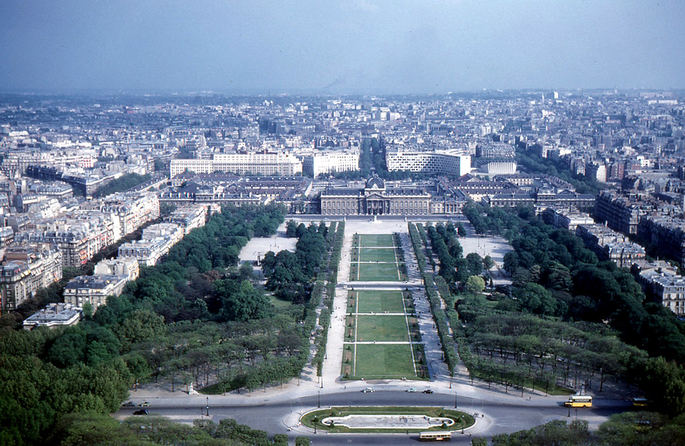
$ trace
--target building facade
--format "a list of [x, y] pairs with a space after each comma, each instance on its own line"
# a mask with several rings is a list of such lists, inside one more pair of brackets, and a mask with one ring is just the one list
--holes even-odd
[[668, 257], [682, 263], [685, 261], [685, 220], [677, 218], [665, 216], [645, 216], [639, 221], [637, 234], [638, 238], [654, 248], [658, 255]]
[[23, 322], [23, 327], [26, 331], [38, 327], [43, 326], [51, 328], [56, 327], [72, 326], [76, 324], [81, 320], [83, 313], [82, 308], [66, 303], [53, 303], [48, 305], [44, 308], [30, 316]]
[[34, 297], [36, 292], [40, 288], [46, 287], [62, 278], [62, 255], [59, 250], [45, 245], [34, 245], [24, 247], [8, 248], [0, 266], [0, 307], [3, 312], [14, 310], [25, 301]]
[[642, 284], [648, 296], [657, 300], [665, 307], [669, 309], [679, 317], [685, 316], [685, 277], [667, 272], [654, 269], [641, 271], [639, 277]]
[[637, 229], [641, 215], [640, 208], [637, 204], [631, 203], [629, 199], [618, 195], [615, 192], [603, 191], [597, 196], [594, 212], [595, 217], [601, 222], [606, 222], [609, 227], [625, 234], [637, 234]]
[[411, 188], [386, 188], [384, 181], [378, 177], [373, 177], [366, 182], [365, 187], [360, 189], [330, 188], [321, 193], [321, 215], [402, 215], [406, 216], [415, 215], [431, 215], [431, 194], [424, 190]]
[[471, 170], [471, 156], [462, 152], [456, 151], [437, 151], [433, 152], [423, 151], [406, 151], [398, 150], [392, 151], [388, 150], [386, 153], [386, 163], [388, 171], [408, 171], [421, 173], [462, 176], [468, 174]]
[[86, 303], [90, 304], [94, 309], [106, 304], [109, 296], [119, 296], [127, 282], [126, 276], [104, 275], [94, 275], [92, 276], [78, 276], [69, 281], [64, 290], [64, 302], [71, 305], [82, 308]]
[[292, 154], [282, 153], [261, 153], [252, 152], [248, 153], [234, 153], [214, 154], [212, 160], [198, 159], [173, 159], [170, 163], [170, 178], [185, 172], [200, 173], [207, 174], [215, 172], [228, 172], [240, 175], [289, 176], [302, 174], [302, 162]]
[[321, 175], [325, 175], [333, 173], [359, 171], [359, 151], [355, 150], [344, 151], [340, 150], [328, 150], [326, 151], [320, 151], [305, 155], [302, 160], [304, 173], [308, 174], [315, 178]]

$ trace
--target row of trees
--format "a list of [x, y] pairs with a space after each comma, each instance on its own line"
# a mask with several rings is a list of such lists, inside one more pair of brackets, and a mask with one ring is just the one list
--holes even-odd
[[540, 314], [555, 315], [569, 320], [610, 321], [611, 326], [617, 329], [625, 341], [644, 349], [654, 356], [660, 355], [681, 363], [685, 363], [685, 326], [667, 309], [658, 303], [648, 301], [634, 277], [628, 270], [619, 268], [612, 262], [600, 262], [594, 253], [585, 248], [581, 239], [565, 229], [556, 228], [541, 221], [528, 209], [522, 208], [515, 210], [493, 209], [482, 205], [469, 204], [465, 207], [467, 215], [479, 214], [478, 219], [491, 227], [508, 226], [503, 232], [508, 236], [514, 251], [504, 256], [504, 268], [511, 273], [514, 283], [513, 295], [519, 298], [516, 303], [522, 310]]
[[[620, 414], [614, 415], [595, 431], [589, 430], [587, 420], [574, 420], [568, 423], [562, 420], [555, 420], [529, 430], [520, 431], [510, 434], [500, 434], [492, 437], [492, 446], [549, 445], [580, 446], [615, 446], [632, 445], [637, 446], [660, 445], [676, 445], [683, 444], [683, 433], [685, 429], [685, 415], [669, 420], [656, 413], [644, 412], [627, 412]], [[476, 439], [472, 444], [486, 446], [488, 442], [484, 439]]]
[[[111, 297], [106, 305], [76, 327], [52, 330], [40, 328], [30, 332], [17, 331], [5, 326], [0, 331], [0, 391], [0, 430], [3, 444], [34, 444], [48, 437], [56, 422], [66, 414], [92, 412], [104, 414], [115, 411], [126, 396], [128, 388], [138, 379], [146, 379], [158, 365], [151, 359], [174, 331], [175, 323], [189, 320], [225, 322], [230, 312], [214, 294], [214, 281], [225, 278], [226, 267], [230, 267], [234, 275], [239, 250], [253, 234], [273, 232], [282, 218], [282, 209], [272, 206], [266, 207], [224, 208], [222, 213], [211, 218], [205, 227], [195, 230], [175, 246], [158, 266], [142, 269], [140, 278], [127, 286], [120, 297]], [[298, 318], [287, 320], [287, 326], [298, 327]], [[203, 284], [199, 289], [189, 288], [192, 283]]]
[[[463, 257], [463, 250], [458, 240], [458, 234], [457, 229], [451, 222], [446, 225], [440, 223], [434, 226], [428, 226], [428, 235], [431, 242], [431, 246], [433, 253], [439, 258], [439, 275], [444, 278], [447, 283], [455, 287], [455, 291], [458, 283], [463, 286], [471, 276], [478, 276], [482, 274], [484, 270], [484, 260], [476, 253], [470, 253], [465, 257]], [[489, 258], [486, 262], [489, 268], [492, 266], [492, 262]]]
[[267, 280], [267, 288], [273, 291], [276, 296], [282, 299], [296, 303], [305, 303], [310, 296], [314, 280], [323, 265], [324, 257], [328, 250], [328, 245], [326, 239], [328, 232], [327, 226], [323, 222], [319, 225], [312, 224], [308, 227], [301, 223], [296, 230], [299, 236], [294, 253], [284, 249], [275, 255], [272, 251], [267, 252], [262, 260], [262, 270]]
[[[588, 321], [587, 327], [611, 327], [616, 330], [622, 340], [648, 352], [651, 357], [647, 358], [642, 354], [633, 354], [617, 364], [624, 368], [624, 376], [639, 384], [653, 401], [670, 401], [659, 408], [672, 414], [677, 414], [685, 410], [685, 383], [682, 365], [685, 360], [685, 327], [670, 311], [658, 303], [647, 301], [634, 276], [627, 270], [618, 268], [611, 262], [602, 262], [590, 251], [585, 248], [581, 240], [567, 230], [555, 228], [540, 221], [529, 208], [493, 209], [486, 206], [468, 203], [464, 212], [484, 229], [495, 230], [506, 235], [515, 249], [504, 258], [505, 267], [512, 275], [514, 283], [512, 291], [513, 299], [503, 296], [491, 296], [497, 301], [493, 308], [498, 311], [523, 312], [556, 317], [569, 321]], [[461, 317], [469, 319], [468, 310], [460, 311]], [[622, 346], [623, 351], [636, 351]]]
[[576, 174], [571, 172], [567, 163], [561, 159], [543, 158], [533, 155], [522, 147], [518, 147], [516, 153], [517, 162], [525, 171], [532, 172], [541, 173], [558, 177], [572, 184], [579, 193], [596, 194], [604, 187], [597, 180], [583, 175]]
[[[344, 222], [333, 222], [329, 228], [330, 242], [332, 249], [329, 257], [326, 280], [324, 304], [319, 315], [319, 325], [321, 329], [317, 336], [316, 340], [317, 350], [312, 362], [317, 371], [317, 376], [321, 376], [327, 341], [328, 331], [337, 281], [338, 270], [340, 259], [344, 234]], [[317, 283], [323, 288], [323, 282], [319, 280]]]
[[409, 228], [410, 237], [413, 245], [416, 257], [422, 260], [419, 264], [419, 269], [422, 274], [426, 293], [431, 309], [443, 350], [444, 358], [451, 374], [456, 370], [458, 359], [456, 351], [456, 346], [452, 338], [448, 324], [447, 316], [442, 308], [440, 296], [437, 290], [435, 281], [431, 272], [424, 271], [425, 263], [425, 258], [424, 253], [425, 247], [419, 233], [417, 226], [423, 226], [410, 223]]
[[126, 191], [145, 182], [150, 180], [150, 175], [141, 175], [133, 173], [129, 173], [115, 179], [100, 187], [93, 193], [93, 197], [100, 197], [119, 192]]
[[[252, 445], [263, 446], [272, 445], [285, 446], [289, 444], [287, 435], [279, 433], [270, 438], [266, 432], [238, 424], [235, 420], [228, 418], [215, 423], [210, 420], [196, 420], [192, 426], [175, 423], [165, 418], [157, 417], [133, 417], [120, 422], [107, 415], [92, 413], [66, 415], [49, 438], [50, 443], [67, 445], [124, 444], [151, 445], [183, 444], [222, 445]], [[305, 446], [311, 443], [306, 437], [296, 437], [296, 446]]]
[[[619, 340], [614, 333], [603, 325], [583, 322], [572, 323], [530, 315], [523, 315], [515, 311], [503, 311], [489, 306], [483, 297], [471, 296], [459, 301], [458, 306], [461, 317], [466, 324], [465, 329], [460, 330], [468, 341], [472, 355], [462, 355], [463, 362], [481, 372], [486, 372], [488, 367], [493, 370], [493, 364], [497, 364], [508, 377], [506, 381], [518, 385], [547, 375], [552, 378], [551, 384], [558, 383], [565, 387], [579, 388], [583, 384], [596, 380], [598, 385], [592, 388], [601, 392], [608, 376], [624, 377], [632, 365], [647, 360], [646, 352], [627, 345]], [[550, 381], [545, 379], [542, 383]]]

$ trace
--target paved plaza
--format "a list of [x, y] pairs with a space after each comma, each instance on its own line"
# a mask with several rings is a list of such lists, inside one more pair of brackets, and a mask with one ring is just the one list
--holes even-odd
[[239, 256], [241, 261], [255, 262], [262, 259], [268, 251], [272, 251], [276, 254], [282, 250], [288, 250], [294, 252], [297, 238], [289, 238], [285, 236], [285, 231], [286, 223], [282, 223], [277, 229], [277, 233], [270, 237], [253, 237], [248, 242], [240, 251]]
[[499, 236], [481, 235], [476, 234], [474, 229], [470, 222], [466, 221], [463, 224], [467, 232], [467, 236], [458, 238], [463, 250], [464, 257], [470, 253], [476, 253], [483, 257], [489, 255], [496, 265], [490, 271], [495, 285], [507, 285], [512, 284], [509, 276], [503, 268], [503, 259], [505, 254], [513, 250], [505, 238]]

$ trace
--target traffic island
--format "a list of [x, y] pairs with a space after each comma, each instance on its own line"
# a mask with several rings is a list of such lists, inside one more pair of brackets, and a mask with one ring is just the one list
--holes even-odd
[[441, 432], [459, 431], [471, 427], [475, 422], [473, 416], [463, 412], [437, 407], [383, 407], [371, 406], [369, 407], [335, 407], [313, 410], [303, 415], [300, 420], [302, 424], [310, 428], [331, 433], [394, 433]]

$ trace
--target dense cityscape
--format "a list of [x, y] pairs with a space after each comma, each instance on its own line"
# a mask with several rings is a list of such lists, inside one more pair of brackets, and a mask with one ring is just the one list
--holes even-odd
[[[685, 335], [684, 218], [685, 108], [681, 94], [667, 91], [553, 91], [542, 90], [417, 97], [226, 97], [219, 95], [177, 97], [4, 95], [0, 109], [0, 141], [2, 180], [2, 257], [0, 283], [4, 385], [22, 380], [38, 392], [32, 396], [6, 388], [6, 396], [19, 402], [2, 428], [7, 443], [32, 443], [61, 419], [69, 426], [50, 435], [59, 444], [90, 425], [99, 432], [107, 422], [68, 413], [115, 413], [116, 420], [135, 414], [117, 428], [118, 442], [229, 439], [251, 443], [335, 443], [349, 440], [349, 435], [315, 437], [341, 423], [353, 439], [373, 429], [362, 420], [350, 424], [354, 406], [315, 417], [305, 410], [316, 396], [316, 407], [351, 405], [360, 389], [372, 405], [402, 406], [411, 415], [416, 388], [424, 392], [421, 403], [453, 408], [432, 413], [440, 430], [476, 444], [568, 436], [581, 431], [584, 444], [626, 444], [612, 432], [638, 418], [654, 423], [649, 439], [682, 440], [676, 416], [682, 412]], [[398, 441], [396, 431], [411, 440], [435, 431], [412, 418], [400, 422], [389, 416], [376, 441]], [[85, 382], [104, 372], [109, 381], [65, 390], [74, 399], [55, 407], [52, 387], [35, 373], [35, 360], [48, 380]], [[158, 437], [137, 437], [138, 414], [167, 416], [195, 425], [180, 433], [161, 417]], [[250, 394], [262, 390], [274, 401], [270, 410], [251, 409]], [[524, 414], [508, 427], [501, 409], [513, 404]], [[565, 425], [576, 399], [587, 396], [593, 409], [576, 408], [572, 424]], [[285, 396], [300, 399], [298, 411], [283, 410], [277, 402]], [[561, 420], [542, 434], [535, 426], [557, 417]], [[261, 431], [225, 423], [233, 418]], [[635, 412], [640, 405], [655, 412]]]
[[44, 1], [2, 0], [0, 8], [0, 445], [17, 446], [223, 446], [396, 445], [436, 442], [475, 446], [685, 446], [685, 27], [685, 2], [620, 0], [489, 0], [249, 0]]

